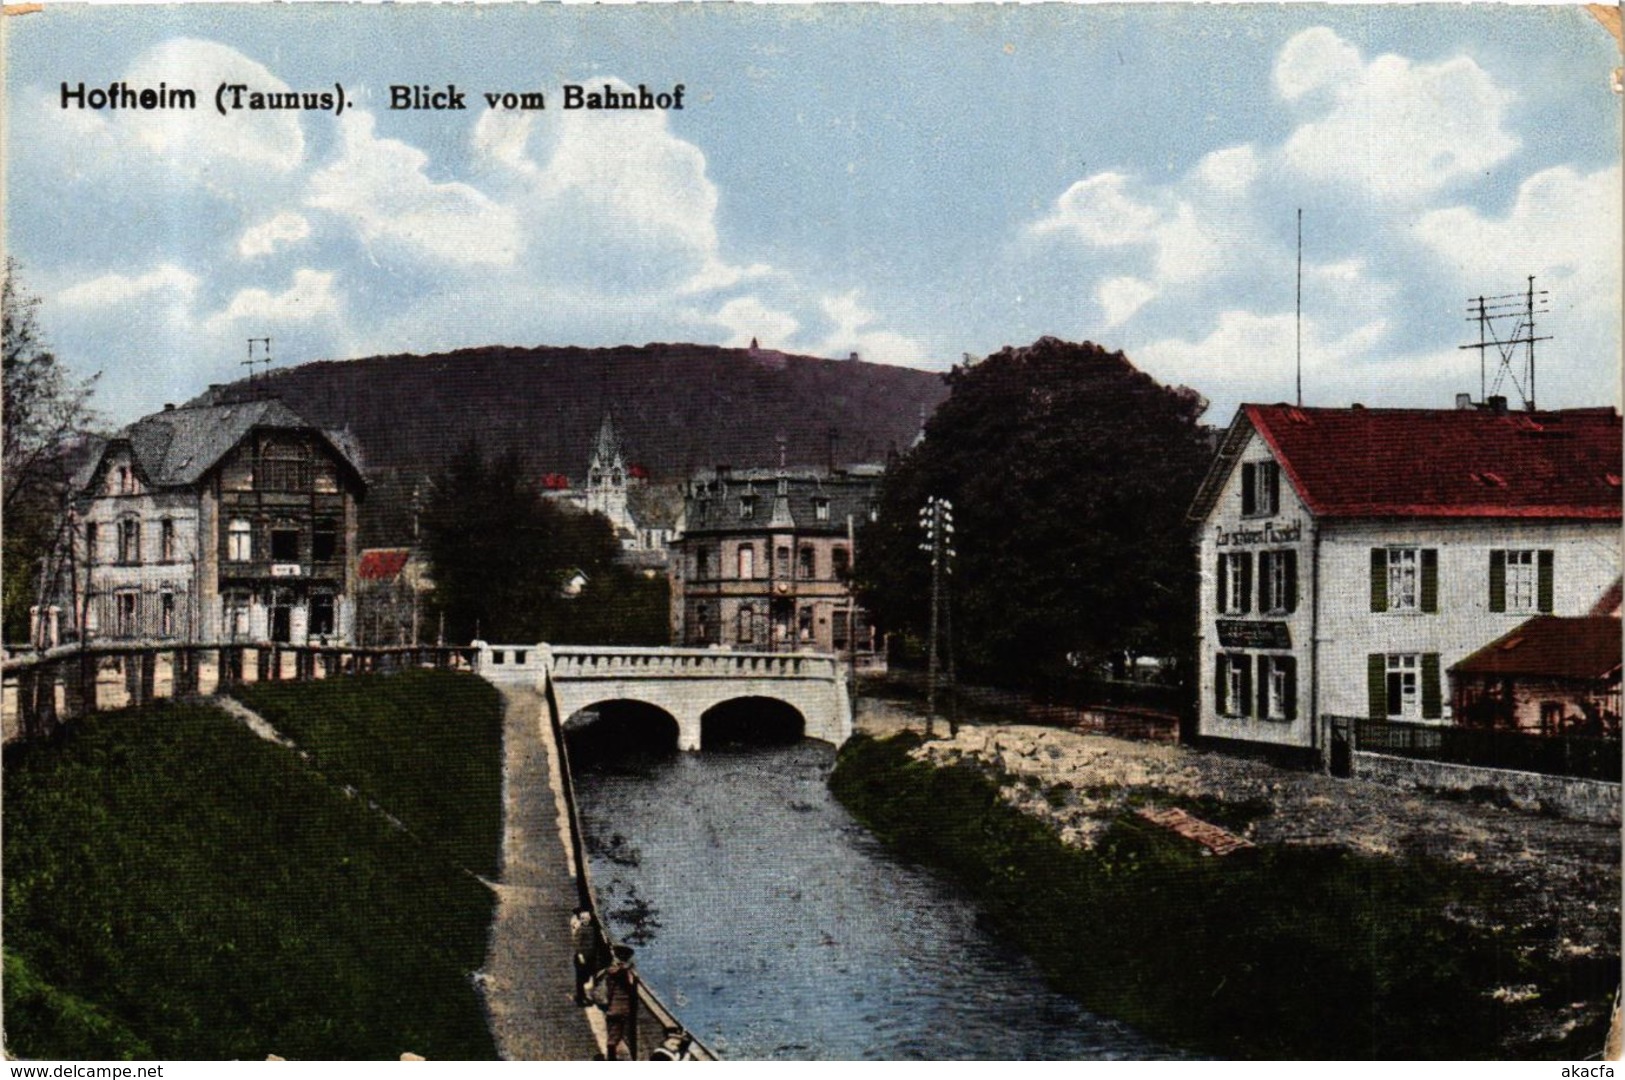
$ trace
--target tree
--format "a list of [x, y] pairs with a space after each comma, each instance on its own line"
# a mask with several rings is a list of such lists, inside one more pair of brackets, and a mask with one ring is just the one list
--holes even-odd
[[[531, 473], [512, 450], [488, 461], [471, 441], [455, 457], [434, 484], [421, 522], [435, 595], [450, 640], [616, 644], [666, 644], [668, 633], [664, 581], [647, 582], [614, 562], [619, 548], [610, 523], [602, 515], [581, 513], [545, 499], [526, 478]], [[579, 571], [588, 582], [578, 595], [567, 595], [564, 586]]]
[[41, 560], [50, 557], [71, 479], [89, 429], [98, 421], [90, 405], [96, 377], [74, 379], [46, 346], [36, 313], [41, 301], [19, 283], [16, 260], [8, 258], [0, 288], [0, 322], [4, 322], [0, 358], [3, 363], [3, 400], [0, 404], [0, 432], [3, 436], [3, 459], [0, 463], [0, 518], [4, 523], [4, 634], [11, 641], [27, 636], [28, 610], [37, 598]]
[[1188, 650], [1195, 603], [1195, 571], [1184, 514], [1211, 457], [1199, 419], [1207, 404], [1194, 390], [1165, 387], [1102, 347], [1043, 338], [1028, 347], [1006, 349], [980, 362], [959, 366], [947, 375], [951, 394], [926, 425], [926, 439], [887, 470], [877, 519], [859, 536], [858, 585], [865, 602], [884, 629], [922, 638], [929, 617], [930, 571], [918, 515], [928, 496], [947, 497], [954, 503], [956, 558], [949, 578], [958, 665], [983, 677], [1022, 684], [1139, 655], [1179, 656]]

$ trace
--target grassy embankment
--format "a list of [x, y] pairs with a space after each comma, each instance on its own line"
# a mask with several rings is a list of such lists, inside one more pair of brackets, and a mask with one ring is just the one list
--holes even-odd
[[[1418, 857], [1372, 858], [1337, 849], [1266, 846], [1219, 858], [1203, 857], [1196, 845], [1130, 816], [1120, 817], [1091, 851], [1067, 847], [1049, 827], [1003, 803], [994, 777], [969, 764], [940, 768], [908, 758], [919, 737], [907, 734], [883, 741], [857, 735], [843, 749], [830, 783], [837, 797], [896, 852], [942, 871], [967, 887], [999, 932], [1033, 956], [1052, 982], [1100, 1014], [1117, 1017], [1170, 1044], [1227, 1057], [1477, 1058], [1506, 1055], [1505, 1035], [1529, 1028], [1522, 1003], [1490, 997], [1495, 987], [1530, 983], [1556, 993], [1608, 995], [1613, 986], [1576, 987], [1574, 971], [1531, 960], [1511, 931], [1493, 932], [1445, 915], [1452, 909], [1495, 913], [1499, 900], [1489, 879], [1470, 870]], [[1602, 1029], [1573, 1031], [1564, 1044], [1517, 1047], [1530, 1056], [1586, 1056], [1602, 1045]]]
[[[4, 773], [5, 1049], [16, 1056], [79, 1058], [392, 1058], [408, 1050], [434, 1058], [490, 1058], [494, 1051], [470, 973], [482, 964], [494, 898], [469, 872], [490, 872], [500, 845], [501, 702], [491, 687], [467, 675], [418, 672], [257, 688], [242, 695], [315, 757], [308, 764], [204, 703], [163, 704], [76, 720], [54, 741], [7, 748]], [[368, 798], [403, 823], [405, 832], [365, 804]], [[353, 784], [364, 798], [344, 795], [339, 785]]]

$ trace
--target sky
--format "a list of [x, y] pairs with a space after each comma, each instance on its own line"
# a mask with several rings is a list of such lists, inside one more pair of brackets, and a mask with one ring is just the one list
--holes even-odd
[[[1240, 401], [1290, 401], [1296, 396], [1298, 211], [1302, 211], [1302, 375], [1304, 404], [1444, 407], [1481, 386], [1470, 297], [1547, 290], [1537, 328], [1537, 400], [1542, 407], [1619, 404], [1622, 103], [1609, 78], [1622, 59], [1614, 40], [1581, 7], [1245, 5], [403, 6], [396, 5], [62, 6], [5, 21], [5, 239], [51, 347], [77, 373], [101, 372], [96, 404], [119, 424], [244, 374], [249, 338], [270, 337], [276, 365], [495, 344], [602, 346], [676, 340], [768, 348], [937, 369], [1047, 335], [1119, 348], [1156, 379], [1195, 387], [1224, 424]], [[193, 87], [196, 110], [63, 109], [61, 86]], [[682, 110], [563, 110], [565, 85], [684, 91]], [[344, 92], [344, 111], [215, 110], [220, 83], [266, 92]], [[392, 110], [391, 86], [462, 90], [465, 110]], [[483, 93], [542, 92], [540, 112], [487, 107]], [[1490, 358], [1488, 386], [1519, 404], [1520, 394]]]

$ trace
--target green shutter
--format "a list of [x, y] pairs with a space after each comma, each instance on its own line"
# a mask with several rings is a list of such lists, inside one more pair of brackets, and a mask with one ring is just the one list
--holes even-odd
[[1271, 576], [1271, 564], [1276, 556], [1271, 552], [1259, 552], [1257, 556], [1258, 567], [1256, 597], [1256, 609], [1261, 614], [1271, 611], [1269, 592], [1269, 584]]
[[1370, 552], [1370, 611], [1375, 612], [1384, 612], [1388, 610], [1387, 590], [1387, 551], [1383, 548], [1372, 548]]
[[1507, 609], [1506, 586], [1506, 554], [1504, 550], [1491, 550], [1490, 555], [1489, 600], [1489, 610], [1493, 613], [1504, 613]]
[[1289, 721], [1294, 721], [1298, 718], [1297, 705], [1297, 687], [1295, 658], [1278, 658], [1275, 662], [1284, 666], [1284, 718]]
[[1369, 716], [1373, 719], [1385, 719], [1387, 715], [1386, 684], [1386, 654], [1368, 654], [1368, 678]]
[[1554, 609], [1553, 597], [1554, 587], [1553, 573], [1554, 561], [1554, 551], [1549, 549], [1544, 549], [1537, 552], [1538, 568], [1538, 610], [1542, 613], [1551, 613]]
[[1239, 602], [1235, 607], [1241, 614], [1247, 614], [1252, 610], [1251, 606], [1253, 583], [1253, 560], [1251, 552], [1231, 556], [1240, 560], [1241, 569], [1240, 592]]
[[1424, 653], [1421, 659], [1421, 684], [1422, 714], [1424, 719], [1439, 719], [1442, 715], [1442, 698], [1440, 682], [1440, 656], [1436, 653]]
[[1436, 613], [1438, 609], [1438, 549], [1422, 549], [1421, 554], [1421, 574], [1420, 607], [1424, 613]]
[[1270, 657], [1261, 655], [1257, 659], [1256, 716], [1261, 719], [1267, 719], [1269, 715], [1269, 672], [1272, 661]]
[[1216, 715], [1221, 716], [1226, 715], [1229, 674], [1229, 657], [1223, 653], [1217, 653], [1216, 657], [1215, 678], [1215, 707]]
[[1228, 611], [1228, 555], [1220, 553], [1217, 557], [1216, 599], [1216, 610], [1222, 614]]
[[1256, 512], [1257, 502], [1256, 466], [1252, 464], [1244, 464], [1242, 468], [1242, 511], [1244, 515], [1251, 515]]
[[1286, 602], [1285, 609], [1288, 614], [1296, 611], [1298, 598], [1297, 551], [1288, 551], [1276, 556], [1285, 560], [1285, 576]]
[[1252, 666], [1244, 654], [1240, 659], [1239, 669], [1240, 673], [1240, 700], [1237, 704], [1237, 714], [1243, 716], [1250, 716], [1253, 703]]

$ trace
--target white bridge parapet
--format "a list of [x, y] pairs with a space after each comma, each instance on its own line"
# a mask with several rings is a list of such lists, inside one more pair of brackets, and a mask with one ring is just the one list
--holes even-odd
[[716, 706], [739, 698], [762, 697], [788, 704], [803, 716], [803, 735], [840, 745], [852, 734], [852, 713], [844, 669], [838, 658], [826, 654], [748, 652], [727, 650], [602, 646], [496, 645], [478, 642], [477, 672], [496, 683], [527, 683], [544, 692], [550, 685], [562, 721], [582, 710], [611, 701], [636, 701], [663, 710], [677, 722], [679, 749], [700, 750], [704, 714]]

